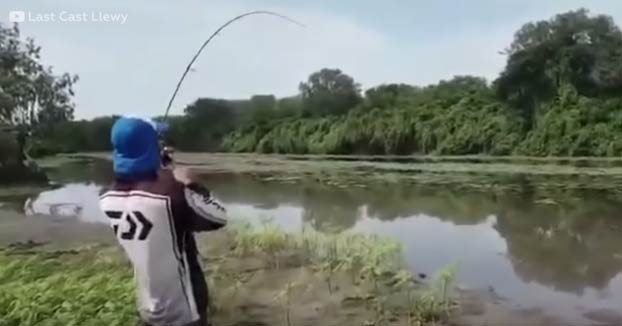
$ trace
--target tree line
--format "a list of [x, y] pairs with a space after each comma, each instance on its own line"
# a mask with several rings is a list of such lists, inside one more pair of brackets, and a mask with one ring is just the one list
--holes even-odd
[[[272, 95], [258, 95], [246, 100], [230, 100], [201, 98], [186, 107], [183, 115], [169, 117], [170, 129], [166, 136], [168, 142], [180, 150], [317, 154], [428, 154], [451, 155], [475, 154], [553, 156], [622, 156], [622, 32], [610, 16], [593, 15], [584, 9], [558, 14], [550, 19], [526, 24], [516, 32], [510, 45], [502, 52], [507, 58], [505, 67], [498, 77], [491, 81], [475, 76], [459, 76], [424, 87], [404, 84], [384, 84], [363, 91], [353, 78], [338, 69], [321, 69], [299, 84], [299, 93], [292, 97], [278, 98]], [[53, 114], [59, 111], [43, 106], [38, 111], [31, 129], [35, 130], [31, 148], [34, 153], [110, 150], [109, 129], [116, 117], [102, 117], [87, 121], [73, 121], [69, 109], [65, 115]], [[57, 81], [65, 86], [58, 88], [69, 96], [72, 77], [65, 75]], [[26, 117], [33, 116], [23, 104], [18, 112], [27, 112]], [[63, 96], [53, 108], [66, 104]], [[0, 115], [7, 110], [0, 105]]]
[[63, 74], [59, 75], [54, 73], [51, 67], [46, 67], [40, 63], [40, 56], [41, 48], [35, 44], [34, 40], [29, 38], [23, 40], [17, 25], [7, 27], [0, 23], [0, 160], [1, 166], [10, 161], [22, 161], [23, 155], [22, 149], [26, 144], [27, 140], [45, 137], [53, 126], [71, 120], [73, 116], [74, 105], [72, 101], [74, 94], [72, 87], [78, 79], [77, 75]]

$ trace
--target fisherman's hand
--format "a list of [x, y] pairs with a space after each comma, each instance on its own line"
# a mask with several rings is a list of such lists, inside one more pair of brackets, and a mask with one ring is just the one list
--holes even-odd
[[190, 169], [185, 167], [178, 167], [173, 170], [173, 173], [175, 177], [175, 179], [187, 186], [188, 185], [199, 182], [198, 181], [198, 177], [196, 173]]

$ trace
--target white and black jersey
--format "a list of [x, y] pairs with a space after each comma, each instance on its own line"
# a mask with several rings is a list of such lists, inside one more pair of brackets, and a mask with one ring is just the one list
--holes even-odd
[[198, 253], [193, 232], [215, 230], [225, 225], [227, 220], [225, 209], [213, 199], [207, 190], [198, 185], [185, 186], [176, 180], [170, 170], [163, 170], [151, 180], [136, 182], [117, 181], [111, 189], [102, 195], [100, 203], [102, 209], [108, 217], [113, 231], [133, 265], [137, 284], [138, 307], [141, 318], [146, 324], [154, 326], [167, 326], [200, 325], [206, 322], [207, 296], [207, 287], [198, 258]]

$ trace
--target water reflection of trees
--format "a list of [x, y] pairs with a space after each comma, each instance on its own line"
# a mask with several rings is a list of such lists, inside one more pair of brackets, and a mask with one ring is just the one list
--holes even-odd
[[264, 182], [246, 177], [227, 175], [208, 176], [205, 181], [216, 191], [218, 197], [227, 202], [241, 202], [263, 208], [276, 207], [280, 205], [294, 205], [303, 207], [307, 221], [319, 225], [329, 225], [338, 226], [343, 229], [353, 226], [361, 215], [362, 208], [366, 206], [369, 217], [389, 221], [398, 218], [404, 218], [419, 214], [431, 215], [450, 220], [457, 224], [473, 224], [483, 221], [495, 208], [495, 196], [478, 193], [454, 191], [416, 187], [406, 184], [397, 184], [377, 186], [372, 189], [353, 187], [343, 187], [325, 186], [315, 182], [291, 184]]
[[548, 194], [553, 199], [546, 199], [546, 194], [535, 190], [527, 185], [526, 192], [518, 194], [499, 194], [443, 188], [429, 188], [406, 184], [377, 185], [372, 189], [327, 187], [316, 183], [286, 184], [263, 182], [244, 177], [210, 176], [211, 182], [219, 197], [228, 202], [242, 202], [264, 207], [276, 207], [283, 204], [302, 206], [304, 220], [320, 229], [347, 229], [354, 225], [361, 216], [362, 207], [366, 206], [369, 217], [388, 221], [420, 214], [430, 215], [460, 225], [481, 223], [489, 215], [497, 216], [497, 230], [507, 243], [509, 256], [518, 275], [525, 281], [533, 281], [565, 291], [579, 293], [587, 287], [604, 288], [612, 278], [622, 270], [622, 241], [619, 235], [622, 230], [622, 222], [617, 211], [617, 203], [593, 192]]
[[328, 187], [315, 183], [292, 184], [273, 182], [266, 182], [246, 177], [227, 175], [213, 175], [206, 178], [205, 182], [211, 187], [219, 198], [226, 202], [250, 204], [258, 208], [275, 208], [281, 205], [300, 206], [303, 210], [303, 221], [310, 224], [320, 230], [344, 230], [352, 227], [360, 216], [360, 209], [363, 203], [355, 191], [350, 191], [333, 187]]
[[552, 286], [560, 290], [580, 294], [587, 286], [602, 290], [622, 269], [622, 253], [620, 235], [622, 224], [615, 203], [599, 198], [585, 197], [579, 200], [568, 197], [555, 203], [541, 204], [530, 202], [515, 202], [505, 206], [498, 215], [497, 230], [506, 240], [515, 271], [526, 281], [533, 281]]

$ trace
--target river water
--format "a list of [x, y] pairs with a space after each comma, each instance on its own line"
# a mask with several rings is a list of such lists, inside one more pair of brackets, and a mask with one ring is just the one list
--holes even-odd
[[[535, 309], [587, 325], [593, 322], [581, 317], [591, 311], [607, 309], [620, 311], [622, 300], [622, 224], [621, 203], [602, 193], [588, 191], [555, 198], [534, 198], [531, 192], [494, 193], [478, 191], [452, 190], [450, 186], [432, 188], [396, 183], [366, 187], [342, 188], [311, 183], [279, 183], [262, 181], [248, 176], [229, 174], [204, 176], [204, 182], [227, 207], [232, 216], [257, 222], [269, 220], [292, 232], [300, 231], [305, 223], [319, 230], [329, 232], [347, 230], [385, 235], [399, 240], [404, 246], [407, 261], [416, 272], [430, 275], [450, 264], [458, 264], [460, 285], [474, 289], [482, 289], [492, 294], [507, 306], [523, 309]], [[102, 186], [110, 181], [112, 176], [110, 164], [104, 161], [94, 161], [90, 163], [71, 163], [49, 170], [49, 174], [57, 185], [52, 189], [12, 192], [5, 189], [0, 196], [0, 245], [15, 242], [39, 241], [57, 243], [113, 242], [112, 235], [97, 205], [97, 196]]]

